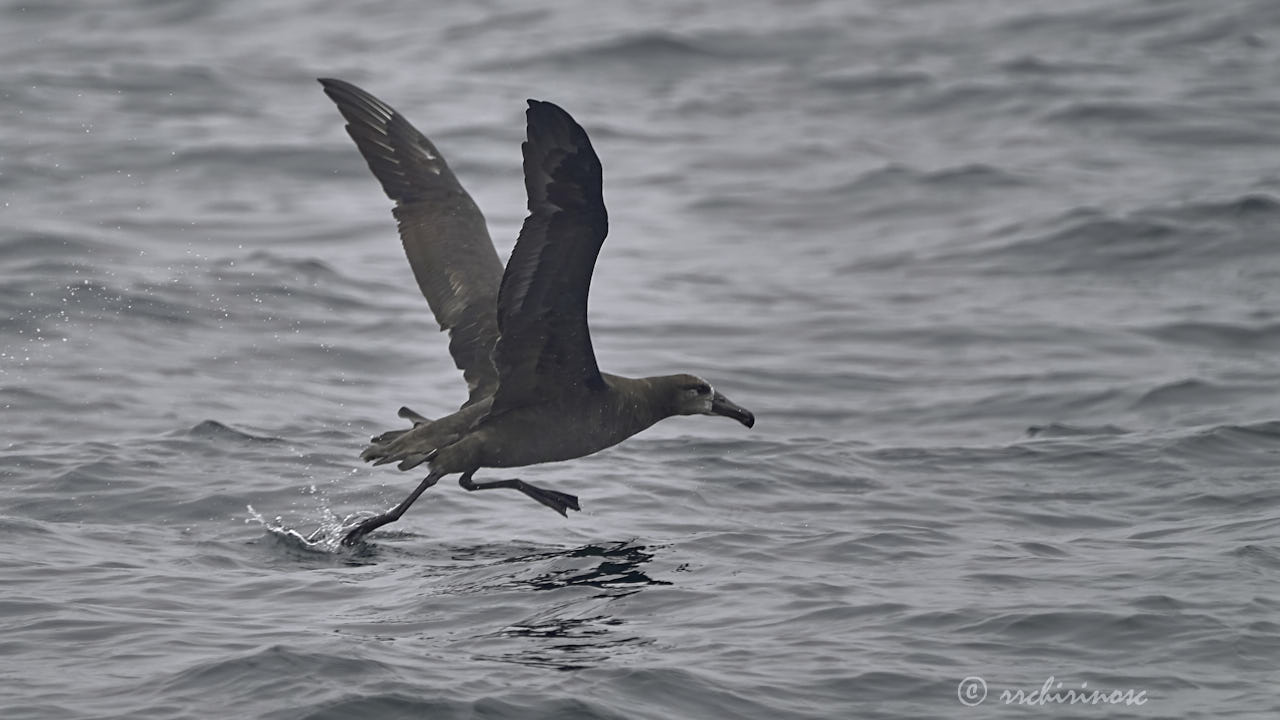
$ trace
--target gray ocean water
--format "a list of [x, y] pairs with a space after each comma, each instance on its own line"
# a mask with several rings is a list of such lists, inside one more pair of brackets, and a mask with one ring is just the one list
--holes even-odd
[[[4, 1], [0, 8], [0, 573], [0, 716], [8, 720], [106, 718], [1275, 718], [1280, 704], [1280, 74], [1280, 5], [1270, 0], [1019, 0], [599, 3], [118, 0], [110, 3]], [[520, 160], [525, 97], [556, 101], [585, 125], [602, 159], [612, 226], [592, 286], [591, 325], [601, 368], [624, 375], [697, 372], [758, 415], [753, 431], [723, 419], [676, 418], [592, 458], [520, 470], [517, 476], [580, 496], [584, 511], [565, 520], [515, 493], [469, 494], [447, 481], [355, 552], [311, 547], [299, 537], [398, 502], [420, 477], [358, 462], [366, 437], [395, 426], [402, 403], [434, 416], [457, 408], [466, 391], [404, 260], [387, 202], [314, 79], [347, 78], [392, 103], [437, 143], [486, 214], [500, 254], [508, 254], [525, 212]], [[1049, 690], [1126, 690], [1134, 703], [1065, 705], [1042, 691]]]

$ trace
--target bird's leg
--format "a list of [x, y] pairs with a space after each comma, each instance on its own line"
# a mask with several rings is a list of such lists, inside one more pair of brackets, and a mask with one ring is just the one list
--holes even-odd
[[341, 544], [345, 546], [352, 546], [359, 542], [366, 534], [384, 525], [397, 521], [418, 498], [423, 492], [437, 483], [444, 473], [431, 472], [410, 494], [407, 498], [394, 508], [384, 513], [363, 521], [346, 534]]
[[571, 509], [576, 511], [580, 510], [578, 499], [573, 495], [543, 488], [530, 484], [518, 479], [511, 479], [482, 482], [475, 482], [471, 479], [475, 470], [463, 474], [458, 483], [466, 490], [471, 491], [506, 488], [518, 490], [533, 499], [567, 517], [567, 510]]

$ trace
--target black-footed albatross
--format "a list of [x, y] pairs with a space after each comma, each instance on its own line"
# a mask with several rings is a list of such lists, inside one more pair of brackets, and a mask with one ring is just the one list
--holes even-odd
[[320, 79], [325, 92], [338, 106], [350, 135], [388, 196], [397, 204], [393, 211], [411, 269], [442, 330], [450, 332], [449, 351], [469, 386], [469, 397], [457, 412], [432, 421], [404, 407], [399, 412], [413, 427], [377, 435], [360, 457], [377, 465], [396, 461], [403, 471], [427, 462], [430, 473], [397, 507], [360, 523], [343, 537], [343, 545], [353, 545], [374, 529], [398, 520], [416, 499], [445, 475], [460, 473], [460, 485], [469, 491], [502, 488], [515, 489], [567, 517], [567, 509], [580, 510], [577, 497], [514, 479], [479, 482], [472, 479], [479, 468], [515, 467], [582, 457], [614, 445], [670, 416], [700, 414], [723, 415], [753, 427], [754, 414], [727, 399], [702, 378], [683, 374], [634, 379], [603, 373], [597, 367], [587, 323], [587, 299], [593, 268], [608, 229], [600, 163], [585, 132], [568, 113], [552, 103], [528, 100], [526, 141], [522, 146], [529, 212], [504, 271], [480, 211], [433, 144], [394, 109], [358, 87], [337, 79]]

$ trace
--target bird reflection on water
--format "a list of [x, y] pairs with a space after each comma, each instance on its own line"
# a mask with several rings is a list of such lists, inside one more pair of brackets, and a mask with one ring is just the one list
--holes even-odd
[[632, 594], [650, 585], [672, 585], [668, 581], [653, 579], [641, 567], [655, 556], [646, 546], [621, 542], [608, 546], [586, 545], [565, 553], [542, 555], [548, 557], [557, 555], [562, 558], [575, 561], [585, 559], [582, 564], [590, 566], [594, 562], [599, 561], [592, 567], [575, 567], [551, 570], [527, 581], [528, 585], [537, 590], [550, 590], [573, 586], [587, 586], [605, 590], [596, 597], [615, 597]]
[[654, 640], [623, 631], [627, 623], [610, 613], [610, 603], [651, 586], [673, 585], [668, 581], [652, 578], [643, 567], [656, 556], [652, 548], [621, 542], [607, 545], [588, 544], [568, 551], [536, 553], [504, 561], [510, 563], [553, 564], [534, 576], [513, 579], [513, 584], [541, 591], [554, 591], [578, 587], [596, 590], [587, 598], [579, 595], [566, 602], [552, 605], [480, 639], [500, 642], [509, 639], [520, 639], [519, 649], [482, 656], [498, 661], [564, 670], [582, 669], [603, 663], [628, 648], [650, 645]]
[[[342, 526], [343, 520], [332, 517], [309, 537], [253, 514], [273, 541], [264, 547], [277, 561], [314, 568], [377, 566], [413, 566], [420, 575], [421, 604], [380, 617], [366, 605], [360, 605], [358, 622], [344, 623], [338, 632], [375, 640], [415, 637], [433, 644], [443, 642], [481, 659], [566, 670], [602, 665], [631, 649], [649, 646], [656, 640], [634, 632], [622, 611], [627, 598], [653, 586], [672, 586], [672, 582], [654, 577], [649, 566], [663, 547], [628, 540], [563, 547], [526, 543], [481, 543], [468, 545], [403, 543], [421, 536], [411, 532], [387, 533], [382, 543], [337, 553], [335, 527]], [[502, 619], [500, 626], [485, 618], [471, 630], [440, 634], [437, 617], [472, 606], [476, 596], [483, 596], [491, 603], [532, 609], [532, 614]], [[529, 596], [530, 590], [551, 593]]]
[[[654, 549], [644, 545], [634, 545], [629, 540], [608, 544], [589, 544], [571, 549], [539, 550], [516, 555], [510, 554], [512, 548], [508, 545], [489, 548], [477, 547], [451, 553], [453, 560], [473, 562], [492, 556], [496, 561], [493, 565], [520, 565], [527, 569], [537, 567], [537, 574], [530, 577], [527, 572], [520, 571], [498, 582], [497, 586], [507, 588], [531, 588], [535, 590], [553, 590], [572, 587], [589, 587], [601, 590], [593, 597], [619, 597], [632, 594], [649, 586], [673, 584], [650, 577], [642, 567], [655, 557]], [[493, 588], [492, 577], [485, 585]]]

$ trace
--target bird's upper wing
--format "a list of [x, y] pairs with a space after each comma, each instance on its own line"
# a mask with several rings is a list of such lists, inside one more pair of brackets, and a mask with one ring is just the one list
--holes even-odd
[[603, 198], [601, 165], [584, 130], [564, 110], [551, 103], [530, 100], [527, 112], [527, 141], [522, 145], [529, 210], [502, 279], [498, 302], [499, 339], [492, 356], [500, 378], [491, 413], [604, 388], [591, 343], [587, 320], [588, 293], [594, 265], [609, 227]]
[[499, 379], [491, 358], [498, 333], [496, 308], [503, 267], [489, 236], [483, 216], [432, 143], [391, 107], [351, 83], [333, 79], [320, 79], [326, 94], [333, 100], [348, 123], [345, 127], [388, 196], [397, 203], [393, 211], [411, 269], [442, 330], [450, 332], [449, 350], [468, 385], [470, 394], [464, 407], [493, 394]]

